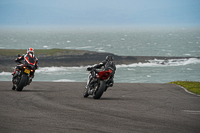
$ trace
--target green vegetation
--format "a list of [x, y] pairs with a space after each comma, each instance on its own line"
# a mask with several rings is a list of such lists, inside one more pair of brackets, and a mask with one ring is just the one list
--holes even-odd
[[[77, 50], [61, 49], [35, 49], [35, 54], [40, 55], [45, 55], [49, 56], [56, 55], [83, 55], [85, 53], [90, 53], [90, 52], [82, 50]], [[0, 55], [7, 56], [17, 56], [19, 54], [24, 54], [26, 53], [26, 49], [0, 49]]]
[[26, 53], [26, 50], [22, 50], [12, 49], [0, 49], [0, 55], [9, 56], [17, 56], [18, 54], [22, 54]]
[[181, 86], [185, 88], [189, 91], [196, 94], [200, 95], [200, 82], [188, 81], [173, 81], [175, 82], [170, 82], [170, 84], [176, 84]]

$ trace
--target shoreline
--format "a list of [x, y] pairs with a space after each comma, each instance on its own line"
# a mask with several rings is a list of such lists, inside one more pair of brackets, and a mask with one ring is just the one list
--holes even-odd
[[[183, 59], [196, 58], [200, 59], [200, 57], [174, 57], [154, 56], [119, 56], [111, 53], [93, 52], [95, 51], [78, 50], [58, 49], [51, 49], [49, 50], [36, 50], [35, 55], [38, 58], [39, 62], [39, 67], [49, 67], [53, 66], [58, 67], [71, 67], [75, 66], [76, 67], [81, 66], [85, 66], [97, 64], [104, 60], [107, 55], [111, 55], [114, 57], [116, 66], [117, 65], [126, 64], [126, 65], [136, 63], [146, 63], [150, 62], [147, 60], [161, 59], [159, 60], [178, 59]], [[16, 59], [18, 54], [23, 54], [27, 51], [26, 50], [22, 50], [4, 49], [0, 49], [0, 72], [6, 71], [7, 72], [12, 72], [14, 68], [17, 64], [14, 60]]]

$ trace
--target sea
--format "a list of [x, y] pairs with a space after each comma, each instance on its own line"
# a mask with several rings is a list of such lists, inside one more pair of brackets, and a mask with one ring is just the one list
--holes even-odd
[[[78, 27], [80, 28], [1, 28], [0, 33], [0, 49], [26, 49], [32, 46], [37, 54], [37, 49], [51, 49], [55, 48], [64, 49], [86, 50], [100, 52], [106, 52], [121, 56], [155, 56], [178, 57], [192, 57], [190, 58], [162, 60], [157, 59], [149, 60], [149, 63], [116, 64], [117, 69], [114, 78], [114, 83], [167, 83], [173, 81], [200, 81], [200, 57], [200, 33], [200, 27], [173, 27], [139, 28], [135, 27], [131, 28], [84, 28]], [[53, 66], [51, 67], [40, 67], [35, 73], [35, 77], [32, 81], [62, 82], [86, 82], [88, 77], [88, 71], [85, 69], [89, 66], [71, 67], [57, 67]], [[0, 74], [0, 81], [11, 81], [11, 72], [1, 71]], [[97, 64], [101, 62], [101, 60], [97, 60]]]

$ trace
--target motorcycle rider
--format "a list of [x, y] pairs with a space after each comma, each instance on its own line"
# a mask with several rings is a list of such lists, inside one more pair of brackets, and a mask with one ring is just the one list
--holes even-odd
[[[34, 64], [35, 64], [34, 67], [35, 65], [34, 69], [35, 71], [38, 67], [38, 59], [35, 57], [34, 52], [34, 48], [28, 48], [27, 50], [27, 54], [23, 55], [22, 56], [18, 55], [18, 58], [15, 59], [15, 63], [16, 62], [22, 63], [20, 61], [24, 60], [25, 64], [31, 64], [29, 63]], [[15, 70], [12, 75], [13, 75], [13, 79], [14, 78], [18, 75], [20, 69], [21, 71], [22, 67], [23, 64], [18, 65], [16, 66]], [[30, 75], [30, 80], [29, 78], [30, 82], [29, 83], [31, 82], [34, 77], [34, 72], [31, 72]]]
[[87, 70], [92, 72], [91, 73], [92, 76], [91, 81], [88, 83], [90, 84], [94, 83], [97, 79], [96, 76], [96, 72], [94, 71], [91, 71], [92, 70], [94, 68], [100, 69], [103, 65], [104, 67], [103, 71], [104, 70], [109, 71], [111, 74], [108, 84], [108, 87], [112, 87], [114, 83], [114, 80], [113, 80], [116, 69], [115, 63], [114, 60], [114, 56], [113, 58], [110, 54], [109, 56], [106, 56], [106, 60], [103, 61], [98, 64], [96, 64], [92, 67], [88, 67]]

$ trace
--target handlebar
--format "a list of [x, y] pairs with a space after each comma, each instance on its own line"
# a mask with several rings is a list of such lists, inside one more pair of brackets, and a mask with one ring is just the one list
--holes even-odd
[[94, 69], [93, 67], [89, 67], [88, 66], [87, 71], [90, 71]]

